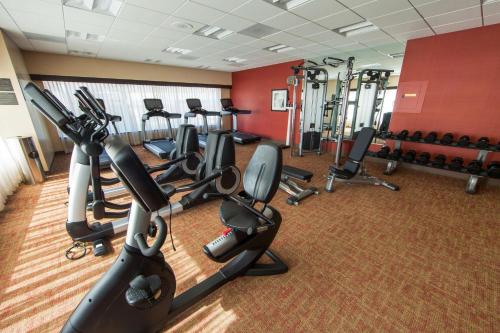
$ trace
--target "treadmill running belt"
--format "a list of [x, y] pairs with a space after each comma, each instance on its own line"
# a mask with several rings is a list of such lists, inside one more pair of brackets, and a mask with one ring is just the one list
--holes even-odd
[[241, 144], [246, 144], [256, 142], [261, 140], [261, 138], [262, 137], [251, 134], [242, 132], [233, 132], [232, 135], [235, 142]]
[[144, 144], [144, 147], [151, 152], [161, 159], [165, 159], [169, 158], [171, 151], [175, 149], [176, 145], [174, 141], [170, 140], [153, 140], [155, 141], [148, 142]]

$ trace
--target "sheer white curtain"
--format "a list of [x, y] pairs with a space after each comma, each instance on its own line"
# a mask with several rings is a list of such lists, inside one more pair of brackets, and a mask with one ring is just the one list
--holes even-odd
[[6, 140], [0, 137], [0, 207], [0, 211], [3, 210], [7, 197], [13, 193], [23, 179], [22, 169], [18, 161], [22, 153], [19, 149], [19, 147], [14, 144], [13, 140]]
[[[178, 113], [183, 116], [188, 110], [186, 102], [186, 98], [196, 98], [200, 99], [204, 109], [211, 111], [220, 111], [221, 88], [165, 86], [122, 84], [44, 81], [44, 87], [50, 90], [69, 109], [78, 115], [81, 113], [78, 107], [78, 102], [73, 93], [82, 86], [86, 86], [97, 98], [103, 98], [108, 114], [122, 116], [122, 121], [117, 124], [118, 131], [133, 145], [140, 144], [140, 134], [142, 123], [142, 115], [147, 111], [144, 106], [143, 98], [158, 98], [162, 100], [165, 112]], [[149, 138], [159, 138], [167, 136], [167, 126], [163, 118], [154, 118], [146, 123]], [[221, 120], [217, 117], [208, 117], [208, 125], [213, 128], [219, 126]], [[199, 116], [195, 118], [189, 118], [188, 122], [201, 128], [203, 119]], [[172, 119], [171, 122], [174, 129], [184, 122], [184, 118]], [[69, 152], [70, 146], [65, 141], [62, 132], [60, 136], [65, 144], [65, 149]]]

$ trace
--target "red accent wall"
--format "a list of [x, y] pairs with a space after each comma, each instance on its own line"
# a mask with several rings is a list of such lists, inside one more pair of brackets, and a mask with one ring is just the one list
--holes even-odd
[[[398, 113], [397, 108], [393, 114], [390, 126], [391, 131], [396, 132], [407, 128], [411, 133], [415, 130], [426, 132], [435, 131], [442, 135], [447, 132], [452, 132], [455, 136], [468, 135], [474, 140], [486, 135], [494, 144], [500, 140], [500, 24], [408, 41], [399, 82], [429, 81], [421, 113]], [[434, 153], [443, 153], [449, 156], [462, 156], [469, 160], [475, 158], [478, 151], [438, 146], [404, 143], [403, 150], [414, 149], [418, 152], [427, 151]], [[500, 153], [490, 154], [496, 160], [500, 160]]]
[[[284, 142], [286, 139], [288, 116], [288, 112], [271, 112], [271, 93], [272, 89], [287, 89], [287, 77], [293, 74], [290, 67], [299, 64], [303, 61], [300, 60], [236, 72], [232, 73], [232, 82], [231, 97], [235, 106], [240, 109], [247, 109], [252, 111], [252, 114], [247, 116], [240, 116], [238, 119], [238, 128], [239, 130], [264, 136], [276, 140]], [[291, 91], [289, 91], [289, 100], [291, 100]], [[298, 112], [297, 114], [296, 125], [298, 125]]]

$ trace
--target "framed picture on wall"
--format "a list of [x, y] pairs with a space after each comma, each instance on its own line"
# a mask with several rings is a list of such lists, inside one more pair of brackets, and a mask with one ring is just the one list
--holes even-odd
[[286, 106], [287, 108], [288, 94], [288, 89], [273, 89], [272, 92], [272, 111], [286, 112], [287, 111]]

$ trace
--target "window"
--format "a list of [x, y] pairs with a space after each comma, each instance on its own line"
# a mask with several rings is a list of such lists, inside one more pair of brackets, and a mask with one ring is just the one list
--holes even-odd
[[16, 143], [15, 139], [6, 140], [0, 137], [0, 211], [3, 210], [7, 197], [13, 193], [22, 180], [22, 172], [20, 162], [20, 160], [23, 155], [20, 147]]
[[[220, 100], [221, 96], [221, 88], [216, 88], [169, 86], [140, 85], [128, 84], [94, 83], [50, 81], [44, 81], [44, 87], [50, 90], [66, 107], [77, 115], [81, 114], [74, 92], [80, 87], [86, 86], [96, 98], [103, 98], [107, 112], [112, 115], [118, 115], [122, 117], [122, 121], [116, 124], [119, 132], [128, 139], [131, 144], [139, 144], [142, 121], [142, 116], [146, 111], [143, 99], [148, 98], [158, 98], [162, 100], [165, 112], [178, 113], [182, 115], [189, 111], [186, 104], [186, 98], [199, 98], [204, 108], [209, 111], [217, 111], [221, 110]], [[146, 126], [149, 138], [158, 138], [167, 136], [165, 120], [158, 118], [154, 118], [147, 122]], [[213, 127], [218, 127], [220, 123], [219, 117], [208, 117], [208, 126]], [[199, 127], [203, 126], [202, 119], [199, 115], [195, 118], [189, 118], [189, 122]], [[177, 128], [179, 124], [184, 123], [184, 117], [171, 120], [173, 129]], [[59, 137], [63, 138], [62, 132]]]

